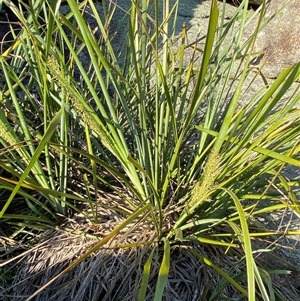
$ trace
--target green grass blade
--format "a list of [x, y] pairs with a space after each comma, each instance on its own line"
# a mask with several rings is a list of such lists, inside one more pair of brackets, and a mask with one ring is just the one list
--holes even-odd
[[154, 253], [155, 249], [153, 248], [151, 252], [147, 261], [144, 266], [143, 275], [141, 283], [141, 286], [138, 295], [138, 301], [144, 301], [146, 296], [148, 283], [149, 281], [151, 266]]
[[229, 283], [236, 288], [246, 297], [248, 296], [248, 292], [239, 284], [227, 273], [225, 272], [220, 268], [212, 262], [207, 258], [197, 252], [196, 252], [192, 250], [187, 250], [188, 252], [192, 254], [198, 258], [205, 264], [213, 269], [225, 278], [228, 282]]
[[255, 283], [255, 274], [254, 270], [255, 268], [255, 264], [254, 259], [252, 253], [252, 245], [247, 222], [247, 218], [240, 202], [236, 195], [231, 191], [225, 188], [221, 188], [229, 194], [234, 202], [239, 216], [239, 220], [241, 224], [241, 233], [240, 237], [239, 237], [244, 249], [246, 258], [247, 275], [248, 285], [248, 300], [251, 301], [255, 301], [256, 296]]
[[25, 169], [23, 174], [18, 182], [18, 183], [12, 192], [8, 200], [7, 200], [0, 213], [0, 218], [1, 218], [14, 198], [20, 188], [33, 167], [36, 163], [40, 155], [44, 149], [46, 145], [50, 140], [56, 129], [65, 108], [63, 107], [55, 116], [50, 123], [44, 135], [33, 156], [26, 169]]
[[164, 251], [163, 258], [159, 272], [155, 290], [154, 301], [161, 301], [163, 296], [164, 289], [166, 285], [169, 273], [170, 265], [170, 244], [168, 240], [164, 238], [163, 240], [164, 244]]

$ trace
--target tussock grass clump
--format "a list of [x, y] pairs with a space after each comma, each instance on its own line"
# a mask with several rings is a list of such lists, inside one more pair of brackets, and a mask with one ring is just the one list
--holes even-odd
[[[288, 272], [279, 266], [272, 269], [265, 268], [259, 255], [268, 251], [255, 242], [285, 235], [300, 235], [298, 230], [271, 229], [259, 222], [260, 218], [286, 209], [299, 214], [299, 204], [294, 183], [285, 176], [284, 167], [299, 165], [299, 149], [300, 115], [297, 106], [300, 96], [298, 87], [291, 91], [300, 74], [300, 63], [283, 70], [275, 81], [269, 83], [264, 77], [265, 87], [248, 101], [242, 101], [246, 80], [252, 71], [253, 45], [260, 26], [266, 3], [256, 13], [260, 15], [257, 27], [245, 42], [243, 33], [248, 17], [248, 1], [243, 1], [230, 21], [225, 20], [223, 10], [227, 7], [212, 0], [207, 34], [192, 45], [188, 44], [187, 27], [182, 28], [179, 45], [175, 32], [179, 1], [133, 0], [120, 19], [120, 8], [112, 2], [103, 0], [101, 5], [89, 0], [82, 1], [68, 0], [69, 11], [65, 14], [60, 12], [61, 1], [39, 1], [24, 7], [31, 11], [28, 16], [7, 1], [23, 27], [12, 46], [0, 56], [1, 80], [1, 125], [5, 132], [1, 137], [0, 183], [3, 197], [0, 201], [1, 236], [20, 243], [21, 249], [1, 264], [3, 286], [0, 291], [3, 300], [191, 300], [296, 300], [299, 293], [279, 286], [275, 277]], [[116, 50], [114, 28], [120, 34], [125, 27], [124, 46], [119, 54]], [[87, 14], [93, 18], [95, 31], [86, 20]], [[186, 60], [187, 52], [193, 54]], [[46, 22], [39, 22], [42, 15]]]

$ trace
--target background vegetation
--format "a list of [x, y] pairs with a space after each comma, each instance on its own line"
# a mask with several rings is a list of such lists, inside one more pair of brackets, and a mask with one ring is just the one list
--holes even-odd
[[[142, 300], [236, 300], [287, 300], [286, 292], [273, 283], [270, 275], [287, 273], [281, 269], [265, 270], [256, 255], [269, 251], [254, 242], [267, 237], [270, 241], [281, 235], [299, 235], [299, 231], [269, 229], [259, 218], [284, 209], [299, 213], [299, 203], [295, 191], [296, 183], [287, 179], [283, 171], [286, 166], [299, 166], [299, 150], [300, 115], [297, 106], [300, 97], [299, 88], [286, 96], [292, 85], [300, 76], [300, 63], [282, 71], [276, 80], [270, 84], [264, 77], [266, 87], [246, 103], [242, 102], [244, 83], [251, 70], [250, 62], [253, 57], [253, 45], [262, 20], [265, 5], [261, 7], [259, 22], [251, 37], [244, 42], [242, 35], [248, 18], [247, 1], [243, 1], [231, 20], [224, 19], [225, 5], [212, 1], [208, 32], [194, 45], [187, 44], [187, 27], [182, 28], [179, 41], [175, 34], [178, 2], [133, 0], [130, 9], [119, 22], [119, 29], [127, 27], [126, 43], [121, 54], [114, 50], [114, 34], [110, 27], [116, 8], [110, 1], [103, 1], [103, 12], [98, 11], [93, 1], [67, 0], [69, 13], [60, 14], [61, 1], [35, 1], [15, 6], [9, 1], [3, 0], [22, 25], [22, 30], [15, 34], [12, 27], [14, 42], [0, 56], [1, 107], [0, 116], [0, 133], [1, 238], [5, 260], [0, 265], [3, 299], [22, 283], [26, 300], [67, 300], [71, 290], [74, 295], [70, 300]], [[70, 244], [89, 243], [69, 257], [67, 250], [62, 264], [45, 266], [24, 272], [24, 263], [46, 244], [51, 248], [63, 233], [71, 233]], [[75, 269], [77, 280], [85, 283], [85, 291], [79, 295], [76, 285], [65, 278]], [[84, 17], [91, 13], [99, 31], [92, 31]], [[99, 256], [103, 260], [97, 263], [97, 272], [87, 264]], [[56, 294], [45, 295], [51, 286], [56, 288]], [[128, 271], [116, 268], [123, 260]], [[34, 281], [37, 291], [17, 275], [25, 280]], [[186, 65], [186, 54], [191, 48], [193, 53]], [[7, 251], [9, 245], [19, 247], [12, 253]], [[104, 253], [109, 255], [105, 265], [102, 257]], [[98, 281], [97, 290], [89, 283]], [[181, 45], [174, 49], [175, 40]], [[194, 59], [200, 55], [201, 62]], [[43, 251], [41, 255], [50, 260]]]

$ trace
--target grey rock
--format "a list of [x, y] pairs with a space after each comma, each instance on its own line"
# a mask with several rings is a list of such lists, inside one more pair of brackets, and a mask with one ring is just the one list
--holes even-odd
[[[256, 6], [260, 6], [263, 2], [263, 0], [249, 0], [249, 5]], [[244, 0], [231, 0], [231, 2], [233, 2], [235, 4], [239, 4]]]
[[261, 53], [257, 58], [255, 64], [258, 67], [263, 67], [263, 73], [266, 77], [273, 78], [277, 77], [281, 70], [300, 61], [300, 0], [273, 0], [268, 3], [265, 15], [263, 20], [271, 20], [259, 33], [255, 45], [255, 51]]

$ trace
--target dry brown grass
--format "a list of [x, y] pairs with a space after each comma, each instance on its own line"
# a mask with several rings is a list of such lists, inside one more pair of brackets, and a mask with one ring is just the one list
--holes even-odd
[[[141, 226], [132, 225], [132, 231], [122, 232], [101, 249], [63, 276], [32, 299], [37, 301], [66, 300], [72, 301], [95, 300], [136, 300], [143, 272], [143, 267], [155, 243], [138, 247], [126, 248], [119, 248], [120, 245], [137, 242], [155, 241], [155, 233], [151, 226], [144, 222]], [[96, 240], [91, 237], [116, 226], [123, 217], [116, 217], [110, 220], [102, 219], [105, 223], [92, 227], [82, 217], [78, 217], [68, 223], [68, 229], [72, 228], [75, 232], [84, 231], [86, 236], [70, 233], [60, 230], [50, 230], [43, 234], [43, 239], [30, 251], [25, 251], [24, 255], [16, 264], [17, 272], [13, 282], [0, 290], [0, 296], [3, 301], [15, 301], [25, 300], [37, 290], [62, 271], [77, 258], [82, 255], [95, 244]], [[182, 300], [198, 300], [209, 287], [214, 287], [221, 281], [221, 277], [203, 263], [188, 252], [189, 246], [181, 247], [173, 246], [171, 252], [171, 262], [170, 273], [163, 300], [169, 301]], [[231, 263], [231, 257], [224, 258], [222, 249], [199, 244], [191, 247], [210, 259], [216, 264], [223, 264], [229, 268]], [[159, 245], [154, 255], [147, 296], [147, 300], [153, 300], [155, 289], [156, 279], [162, 258], [162, 249]], [[230, 286], [223, 291], [224, 296], [233, 297], [235, 292]]]
[[[79, 301], [98, 301], [102, 300], [113, 301], [119, 300], [126, 301], [136, 300], [142, 277], [144, 265], [155, 243], [138, 247], [126, 248], [119, 247], [127, 243], [155, 241], [155, 233], [152, 226], [145, 221], [140, 225], [132, 225], [131, 231], [125, 231], [117, 236], [96, 253], [89, 257], [56, 281], [31, 300], [40, 301], [54, 301], [58, 300]], [[75, 233], [70, 233], [60, 230], [50, 230], [43, 234], [43, 238], [30, 250], [25, 252], [16, 263], [17, 272], [13, 281], [0, 289], [0, 299], [4, 301], [23, 301], [58, 274], [95, 244], [98, 234], [111, 230], [123, 219], [121, 215], [106, 220], [102, 211], [102, 223], [92, 227], [81, 215], [76, 217], [65, 225]], [[213, 288], [221, 284], [222, 278], [205, 264], [186, 251], [192, 246], [174, 246], [171, 251], [171, 263], [170, 272], [163, 300], [168, 301], [185, 301], [198, 300], [206, 294], [210, 295]], [[192, 248], [226, 270], [232, 268], [234, 261], [232, 257], [225, 255], [223, 249], [202, 244], [194, 244]], [[147, 296], [146, 300], [153, 300], [156, 280], [162, 257], [162, 250], [159, 245], [154, 255]], [[299, 293], [291, 287], [287, 287], [287, 281], [282, 277], [277, 276], [274, 283], [290, 301], [299, 300]], [[236, 292], [231, 286], [225, 287], [219, 300], [237, 297]], [[78, 235], [79, 231], [87, 235]], [[240, 267], [235, 267], [237, 273]]]

